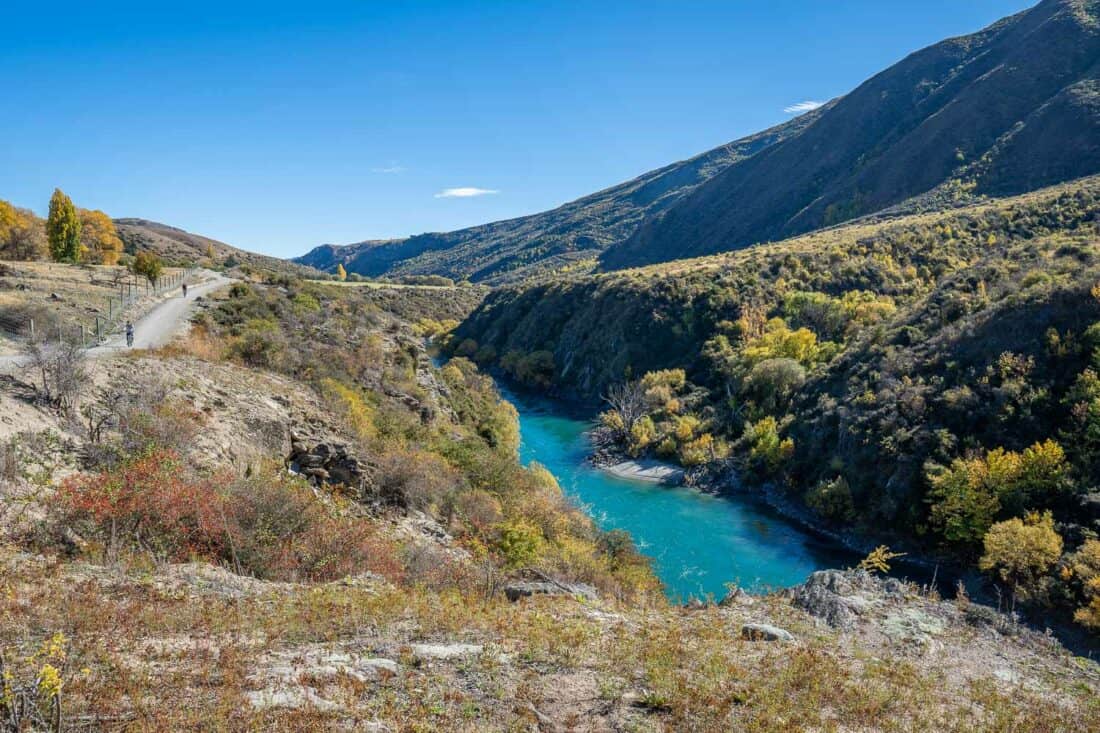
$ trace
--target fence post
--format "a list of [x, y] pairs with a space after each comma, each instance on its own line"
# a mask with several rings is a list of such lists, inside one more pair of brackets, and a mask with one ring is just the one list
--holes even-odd
[[81, 342], [82, 348], [87, 348], [86, 337], [86, 328], [84, 324], [80, 324], [81, 334]]
[[34, 321], [32, 317], [29, 322], [30, 328], [30, 332], [31, 340], [33, 341], [35, 337]]
[[59, 345], [63, 345], [63, 328], [61, 324], [58, 325]]

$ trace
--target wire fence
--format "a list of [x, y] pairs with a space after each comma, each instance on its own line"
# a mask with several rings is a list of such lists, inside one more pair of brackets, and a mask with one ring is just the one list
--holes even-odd
[[44, 306], [36, 311], [36, 315], [24, 315], [0, 314], [0, 333], [18, 341], [51, 340], [56, 339], [58, 343], [79, 343], [85, 348], [102, 344], [114, 333], [121, 330], [121, 324], [127, 317], [129, 307], [144, 297], [157, 297], [184, 285], [194, 276], [199, 268], [190, 268], [166, 275], [153, 282], [130, 275], [121, 278], [111, 286], [118, 294], [106, 296], [104, 306], [93, 316], [95, 324], [67, 322], [55, 312]]

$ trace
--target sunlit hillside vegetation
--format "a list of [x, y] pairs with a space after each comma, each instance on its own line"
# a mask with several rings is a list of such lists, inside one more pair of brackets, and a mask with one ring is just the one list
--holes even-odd
[[[0, 458], [0, 636], [3, 668], [0, 710], [12, 730], [122, 729], [137, 730], [569, 730], [785, 730], [842, 725], [849, 728], [1089, 730], [1096, 727], [1095, 664], [1074, 657], [1052, 640], [965, 598], [941, 603], [935, 590], [855, 571], [817, 573], [844, 595], [819, 597], [802, 589], [754, 597], [735, 588], [721, 604], [674, 606], [664, 600], [653, 572], [625, 533], [600, 531], [540, 466], [519, 466], [517, 414], [472, 361], [459, 355], [437, 368], [425, 353], [425, 334], [441, 339], [485, 294], [471, 287], [347, 287], [252, 271], [251, 276], [199, 301], [192, 331], [166, 348], [93, 361], [78, 379], [80, 397], [64, 410], [37, 401], [35, 376], [0, 380], [5, 422]], [[714, 398], [697, 375], [670, 368], [642, 379], [642, 422], [672, 441], [681, 460], [706, 465], [730, 439], [716, 429]], [[1036, 586], [1001, 550], [1025, 537], [1040, 562], [1056, 562], [1083, 582], [1100, 566], [1092, 552], [1052, 538], [1063, 527], [1042, 514], [993, 527], [989, 568], [1024, 593]], [[822, 363], [833, 354], [808, 336], [773, 325], [743, 353], [754, 360], [781, 342]], [[1014, 459], [1020, 478], [1060, 461], [1046, 446]], [[537, 359], [506, 353], [504, 363], [552, 381]], [[852, 603], [866, 610], [847, 628], [828, 620], [835, 608]], [[879, 297], [844, 300], [859, 313], [888, 311]], [[863, 566], [885, 572], [892, 554], [882, 549]], [[480, 359], [487, 347], [457, 343]], [[38, 428], [10, 428], [10, 415]], [[535, 585], [530, 598], [509, 591]]]
[[420, 336], [407, 322], [429, 322], [464, 316], [474, 305], [472, 288], [455, 288], [444, 295], [407, 288], [384, 292], [278, 278], [278, 287], [238, 283], [199, 319], [192, 341], [204, 353], [252, 367], [284, 373], [313, 386], [358, 439], [360, 452], [372, 467], [373, 485], [358, 501], [426, 511], [444, 522], [472, 552], [510, 568], [537, 566], [546, 572], [588, 582], [610, 593], [628, 596], [658, 587], [648, 567], [627, 540], [599, 532], [589, 518], [564, 497], [552, 476], [542, 468], [522, 468], [517, 460], [518, 425], [514, 409], [499, 396], [492, 381], [467, 359], [454, 359], [437, 373], [427, 361]]
[[[495, 291], [455, 333], [450, 347], [529, 385], [599, 404], [601, 395], [614, 398], [604, 425], [630, 454], [658, 454], [690, 465], [725, 466], [730, 455], [746, 476], [773, 483], [817, 512], [823, 522], [900, 535], [928, 550], [944, 551], [965, 564], [982, 560], [994, 578], [1038, 606], [1049, 603], [1079, 609], [1078, 620], [1094, 624], [1098, 591], [1092, 562], [1075, 559], [1095, 555], [1100, 476], [1100, 179], [1090, 179], [964, 209], [841, 227], [725, 255]], [[999, 557], [994, 530], [1039, 538], [1059, 550], [1022, 559]], [[1018, 516], [1024, 524], [999, 525]]]
[[210, 267], [232, 270], [239, 267], [304, 277], [315, 277], [321, 275], [317, 270], [274, 257], [246, 251], [212, 238], [192, 233], [172, 226], [137, 218], [121, 218], [114, 221], [127, 253], [135, 254], [139, 251], [149, 251], [169, 263], [195, 263]]

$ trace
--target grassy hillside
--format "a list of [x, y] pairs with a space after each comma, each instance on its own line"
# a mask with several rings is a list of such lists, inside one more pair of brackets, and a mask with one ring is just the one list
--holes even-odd
[[[645, 377], [645, 419], [624, 426], [618, 417], [606, 423], [626, 451], [668, 456], [689, 465], [722, 466], [730, 454], [745, 475], [776, 483], [831, 523], [899, 536], [972, 564], [983, 553], [983, 535], [993, 524], [1033, 510], [1052, 510], [1068, 547], [1079, 547], [1100, 525], [1094, 494], [1100, 486], [1100, 387], [1100, 178], [1091, 178], [1025, 195], [943, 213], [912, 215], [883, 224], [860, 223], [714, 257], [496, 291], [457, 329], [451, 348], [502, 368], [533, 387], [579, 396], [594, 406], [611, 387]], [[1040, 454], [1048, 440], [1058, 475], [1027, 489], [1004, 489], [1019, 479], [1018, 468]], [[1003, 456], [1009, 472], [993, 482], [1009, 493], [999, 494], [981, 480]], [[1083, 589], [1071, 582], [1059, 592], [1081, 604]]]
[[152, 251], [167, 262], [190, 263], [206, 261], [215, 266], [235, 267], [239, 265], [246, 265], [255, 269], [306, 277], [321, 275], [318, 270], [274, 257], [248, 252], [216, 240], [167, 225], [136, 218], [115, 219], [118, 236], [123, 240], [126, 252], [133, 254], [143, 250]]
[[349, 271], [369, 276], [435, 274], [493, 284], [524, 279], [533, 275], [573, 269], [590, 270], [595, 258], [608, 247], [627, 238], [644, 219], [669, 208], [699, 185], [729, 166], [799, 132], [817, 118], [818, 110], [773, 128], [654, 171], [547, 212], [447, 233], [428, 233], [400, 240], [369, 241], [342, 247], [324, 244], [295, 261], [330, 272], [340, 263]]
[[725, 251], [769, 240], [777, 240], [877, 211], [938, 188], [944, 200], [985, 194], [1002, 195], [1017, 193], [1100, 171], [1100, 3], [1095, 0], [1044, 0], [1035, 7], [968, 36], [947, 40], [913, 54], [841, 98], [808, 129], [724, 170], [662, 216], [649, 219], [628, 241], [615, 245], [600, 257], [602, 267], [613, 269]]

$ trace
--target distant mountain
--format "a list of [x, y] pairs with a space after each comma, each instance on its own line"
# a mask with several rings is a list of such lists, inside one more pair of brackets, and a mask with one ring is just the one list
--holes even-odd
[[1045, 0], [1033, 8], [1000, 21], [979, 33], [944, 41], [912, 55], [874, 77], [824, 111], [812, 125], [721, 171], [659, 216], [649, 218], [631, 237], [610, 247], [600, 258], [603, 269], [614, 269], [736, 249], [763, 241], [780, 239], [859, 217], [919, 197], [931, 208], [985, 194], [1005, 196], [1100, 172], [1100, 0]]
[[323, 245], [295, 261], [332, 272], [337, 264], [364, 275], [436, 274], [498, 284], [573, 268], [589, 269], [595, 257], [601, 269], [610, 270], [742, 248], [761, 241], [777, 240], [885, 210], [893, 214], [969, 203], [984, 195], [1011, 195], [1100, 172], [1100, 0], [1045, 0], [1033, 8], [1000, 21], [975, 34], [947, 40], [913, 54], [827, 106], [777, 126], [546, 212], [447, 233], [429, 233], [398, 240], [368, 241], [346, 246]]
[[687, 160], [664, 167], [547, 212], [445, 233], [429, 233], [398, 240], [375, 240], [344, 246], [322, 245], [294, 261], [331, 272], [340, 263], [349, 271], [371, 276], [385, 275], [437, 274], [460, 279], [497, 283], [522, 279], [530, 275], [564, 269], [582, 261], [595, 259], [607, 248], [629, 237], [643, 220], [670, 208], [701, 184], [732, 165], [804, 130], [824, 111], [816, 110], [764, 131], [714, 149]]
[[192, 262], [206, 258], [210, 247], [219, 263], [224, 262], [229, 258], [239, 263], [275, 271], [292, 273], [308, 277], [322, 274], [314, 268], [274, 257], [248, 252], [214, 239], [191, 233], [175, 227], [138, 218], [122, 218], [113, 220], [127, 251], [149, 250], [154, 252], [167, 261]]

